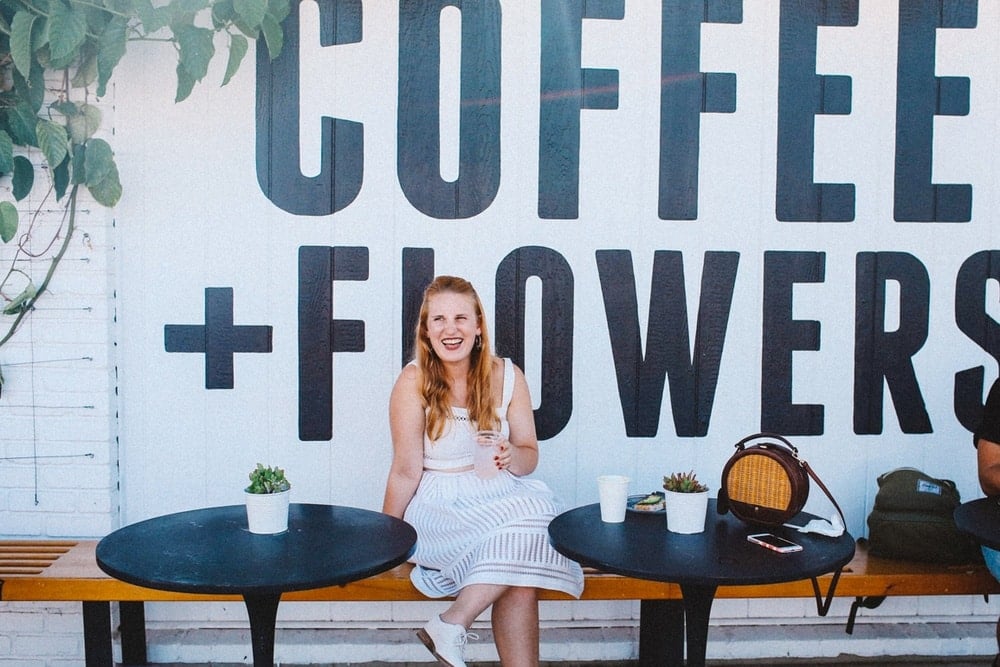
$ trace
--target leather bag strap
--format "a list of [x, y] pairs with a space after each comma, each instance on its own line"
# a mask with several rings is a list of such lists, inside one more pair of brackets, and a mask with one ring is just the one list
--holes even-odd
[[[743, 439], [736, 445], [737, 449], [742, 449], [746, 443], [759, 438], [771, 438], [777, 440], [790, 449], [792, 454], [799, 464], [829, 499], [840, 516], [842, 524], [846, 527], [846, 518], [841, 508], [827, 487], [807, 462], [798, 455], [798, 450], [785, 438], [779, 434], [769, 433], [759, 433]], [[820, 589], [817, 577], [811, 577], [811, 581], [817, 608], [818, 615], [822, 617], [827, 615], [835, 594], [835, 590], [843, 568], [839, 568], [833, 575], [825, 599]]]

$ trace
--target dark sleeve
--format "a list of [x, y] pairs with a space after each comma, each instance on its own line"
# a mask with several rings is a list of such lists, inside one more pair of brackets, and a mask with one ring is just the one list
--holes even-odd
[[984, 409], [983, 416], [980, 426], [976, 431], [974, 435], [974, 444], [978, 445], [978, 440], [983, 439], [1000, 444], [1000, 378], [992, 386], [988, 395]]

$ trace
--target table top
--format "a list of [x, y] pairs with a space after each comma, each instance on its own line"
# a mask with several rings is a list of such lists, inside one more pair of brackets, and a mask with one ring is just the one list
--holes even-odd
[[[716, 500], [710, 499], [704, 533], [689, 535], [668, 532], [663, 514], [628, 512], [624, 522], [616, 524], [601, 522], [599, 504], [583, 506], [561, 514], [550, 523], [549, 534], [554, 548], [583, 565], [609, 572], [642, 579], [705, 586], [766, 584], [803, 579], [835, 571], [850, 561], [855, 551], [855, 541], [847, 531], [837, 538], [799, 532], [793, 529], [781, 527], [766, 529], [749, 525], [729, 514], [719, 515], [716, 509]], [[746, 541], [747, 534], [770, 532], [804, 546], [802, 551], [785, 554], [774, 552]], [[790, 522], [801, 526], [816, 516], [802, 512]]]
[[954, 512], [954, 518], [957, 528], [961, 531], [970, 535], [979, 543], [994, 549], [1000, 549], [1000, 498], [982, 498], [961, 504]]
[[277, 535], [249, 533], [245, 505], [205, 508], [148, 519], [114, 531], [100, 541], [95, 552], [99, 567], [111, 576], [136, 585], [172, 591], [217, 594], [265, 595], [342, 584], [362, 579], [399, 565], [411, 554], [417, 535], [408, 523], [378, 512], [351, 507], [291, 503], [287, 531]]

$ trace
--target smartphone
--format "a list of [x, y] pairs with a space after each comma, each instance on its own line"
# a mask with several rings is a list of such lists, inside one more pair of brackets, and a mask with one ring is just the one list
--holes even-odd
[[780, 553], [788, 553], [797, 552], [802, 550], [802, 546], [785, 539], [769, 533], [756, 534], [748, 535], [747, 539], [751, 542]]

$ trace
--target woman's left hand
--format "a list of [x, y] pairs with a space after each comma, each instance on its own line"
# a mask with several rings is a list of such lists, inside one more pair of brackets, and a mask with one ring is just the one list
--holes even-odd
[[509, 469], [512, 461], [512, 444], [505, 438], [499, 443], [497, 453], [494, 457], [495, 464], [499, 470]]

